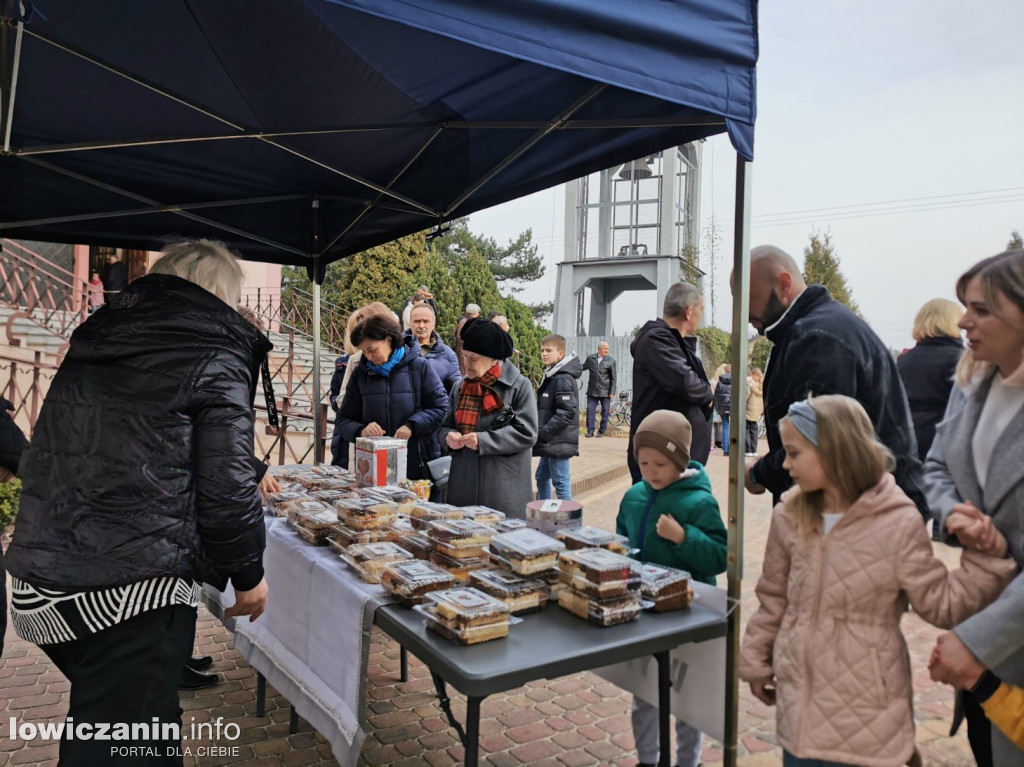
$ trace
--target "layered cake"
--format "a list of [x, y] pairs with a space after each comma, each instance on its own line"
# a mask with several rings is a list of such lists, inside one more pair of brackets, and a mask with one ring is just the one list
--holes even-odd
[[583, 619], [597, 626], [610, 626], [634, 620], [638, 616], [640, 609], [640, 603], [637, 595], [624, 596], [607, 599], [597, 599], [581, 593], [572, 588], [565, 588], [559, 592], [558, 601], [560, 607]]
[[529, 575], [554, 568], [557, 564], [557, 557], [565, 548], [564, 544], [540, 532], [527, 528], [523, 528], [505, 533], [494, 534], [490, 544], [490, 554], [493, 561], [506, 566], [514, 572], [521, 575]]
[[526, 528], [527, 524], [525, 520], [517, 519], [509, 519], [507, 518], [498, 522], [494, 525], [495, 531], [501, 533]]
[[502, 570], [488, 568], [470, 572], [468, 584], [504, 602], [514, 616], [539, 611], [548, 600], [549, 592], [547, 582], [534, 578], [529, 578]]
[[376, 498], [358, 497], [335, 502], [335, 508], [342, 521], [351, 528], [360, 530], [377, 529], [383, 528], [393, 523], [397, 516], [397, 505]]
[[293, 506], [298, 506], [301, 502], [314, 500], [312, 496], [303, 491], [284, 491], [272, 494], [268, 497], [268, 505], [273, 511], [276, 516], [286, 517]]
[[506, 515], [502, 512], [485, 506], [471, 506], [462, 508], [464, 518], [495, 528], [498, 523], [506, 519]]
[[692, 604], [693, 598], [692, 578], [689, 572], [654, 564], [644, 564], [641, 569], [641, 592], [643, 597], [654, 602], [653, 611], [662, 612], [687, 608]]
[[485, 556], [470, 558], [455, 558], [433, 548], [428, 555], [428, 560], [448, 570], [460, 583], [466, 583], [471, 572], [488, 566], [490, 560]]
[[622, 596], [640, 590], [641, 580], [639, 563], [627, 557], [602, 549], [581, 549], [574, 551], [565, 551], [558, 556], [558, 564], [562, 581], [581, 593], [600, 599]]
[[502, 602], [474, 588], [459, 588], [447, 590], [429, 592], [421, 609], [428, 617], [427, 627], [463, 644], [474, 644], [507, 636], [509, 627], [509, 607]]
[[387, 564], [414, 559], [411, 554], [396, 544], [385, 542], [379, 542], [370, 544], [357, 544], [350, 546], [342, 557], [347, 562], [358, 572], [363, 580], [372, 583], [379, 583], [381, 571]]
[[555, 535], [556, 539], [562, 541], [568, 550], [575, 550], [587, 548], [603, 548], [622, 555], [628, 555], [630, 550], [628, 538], [593, 526], [581, 526], [583, 527], [559, 530]]
[[426, 534], [434, 541], [437, 551], [456, 559], [472, 559], [484, 556], [486, 547], [494, 532], [492, 528], [469, 519], [438, 520], [428, 524]]
[[388, 564], [381, 570], [380, 582], [386, 591], [408, 607], [420, 603], [428, 592], [449, 589], [454, 586], [454, 577], [444, 569], [430, 562], [413, 560]]

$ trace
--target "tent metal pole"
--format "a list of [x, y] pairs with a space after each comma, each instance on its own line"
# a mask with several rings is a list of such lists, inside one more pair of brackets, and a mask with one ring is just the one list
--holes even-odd
[[735, 193], [735, 216], [733, 265], [732, 368], [733, 392], [730, 436], [727, 582], [728, 609], [727, 627], [724, 766], [736, 767], [738, 755], [739, 693], [738, 666], [740, 642], [740, 607], [743, 567], [744, 504], [745, 480], [745, 412], [748, 357], [748, 333], [750, 249], [749, 244], [751, 180], [750, 164], [737, 154]]
[[[5, 82], [0, 86], [8, 89], [8, 101], [3, 116], [4, 132], [3, 149], [4, 155], [10, 152], [10, 139], [12, 130], [14, 109], [24, 28], [24, 21], [19, 21], [17, 25], [13, 60], [9, 78], [5, 77]], [[6, 42], [7, 34], [3, 31], [4, 42], [3, 58], [5, 67], [7, 57]], [[22, 5], [22, 14], [24, 10]]]
[[313, 263], [312, 299], [313, 307], [312, 323], [313, 327], [313, 343], [312, 412], [314, 419], [314, 464], [324, 463], [323, 426], [321, 415], [321, 309], [320, 305], [321, 299], [320, 256], [313, 256]]

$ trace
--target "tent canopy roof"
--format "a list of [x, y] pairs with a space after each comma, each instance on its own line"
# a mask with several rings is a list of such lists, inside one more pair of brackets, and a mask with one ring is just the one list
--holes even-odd
[[3, 95], [0, 158], [0, 236], [159, 249], [169, 238], [210, 237], [224, 241], [250, 259], [306, 265], [312, 255], [326, 262], [631, 159], [727, 130], [739, 154], [752, 159], [757, 46], [755, 0], [321, 0], [168, 0], [156, 4], [121, 0], [37, 0], [23, 16], [20, 0], [0, 0], [0, 14], [23, 25], [0, 24], [0, 87]]

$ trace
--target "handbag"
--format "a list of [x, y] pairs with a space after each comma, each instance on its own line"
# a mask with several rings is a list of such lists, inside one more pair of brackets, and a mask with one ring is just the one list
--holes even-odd
[[450, 455], [446, 455], [426, 462], [426, 467], [435, 488], [439, 490], [443, 489], [447, 486], [451, 468], [452, 458]]

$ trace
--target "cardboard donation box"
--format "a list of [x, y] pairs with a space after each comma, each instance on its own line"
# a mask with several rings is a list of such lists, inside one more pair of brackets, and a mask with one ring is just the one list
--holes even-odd
[[355, 443], [355, 465], [357, 482], [361, 486], [376, 486], [395, 485], [407, 478], [407, 441], [390, 437], [358, 437]]
[[548, 499], [528, 502], [526, 510], [526, 524], [531, 528], [547, 534], [553, 534], [557, 531], [568, 528], [577, 528], [582, 526], [582, 505], [574, 500], [566, 500]]

